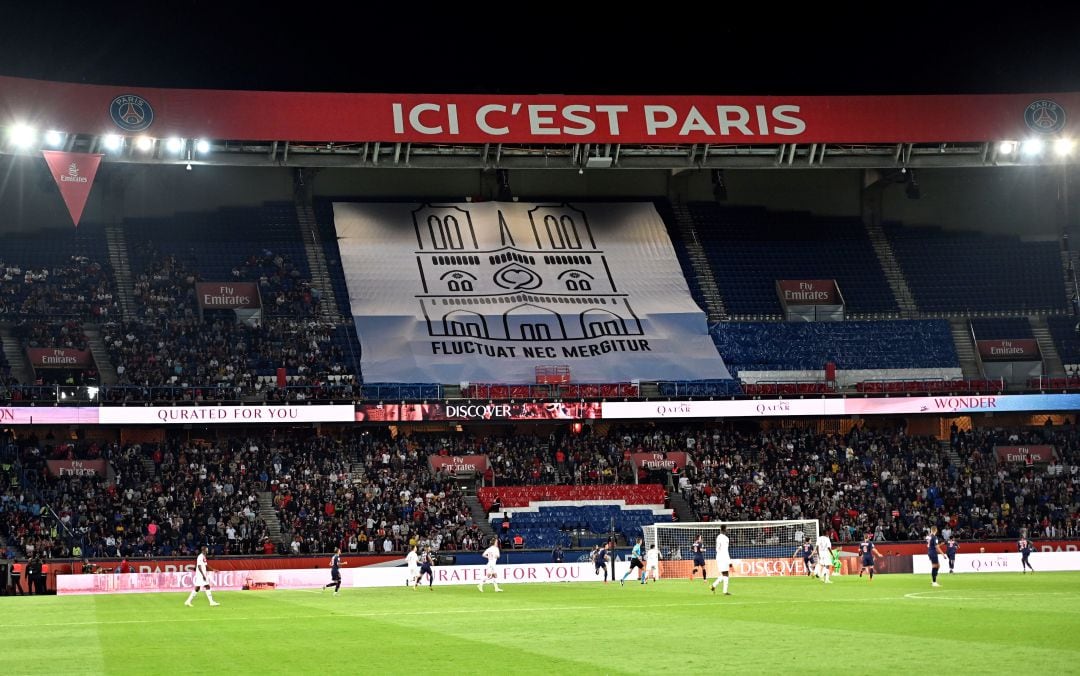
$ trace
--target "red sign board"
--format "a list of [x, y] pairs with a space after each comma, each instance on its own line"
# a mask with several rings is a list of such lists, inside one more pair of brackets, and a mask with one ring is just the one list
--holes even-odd
[[48, 471], [53, 476], [59, 477], [72, 476], [76, 477], [85, 476], [105, 476], [107, 471], [106, 460], [47, 460]]
[[93, 368], [94, 363], [90, 351], [66, 348], [27, 348], [27, 355], [31, 366], [35, 369], [84, 369]]
[[257, 308], [261, 307], [260, 295], [257, 284], [249, 282], [232, 282], [228, 283], [214, 282], [200, 282], [195, 285], [200, 307], [204, 309], [238, 309]]
[[473, 472], [478, 473], [484, 473], [488, 468], [488, 457], [485, 455], [450, 456], [432, 455], [429, 458], [429, 463], [432, 470], [436, 472], [444, 470], [454, 474], [460, 474]]
[[94, 181], [102, 155], [43, 150], [42, 153], [75, 225], [78, 225]]
[[777, 280], [776, 284], [779, 297], [784, 305], [836, 305], [840, 303], [838, 289], [834, 280]]
[[438, 403], [424, 404], [361, 404], [356, 407], [356, 422], [431, 421], [546, 420], [571, 420], [601, 417], [601, 404], [597, 402], [586, 403], [560, 402], [534, 403], [506, 403], [469, 404]]
[[995, 446], [994, 448], [998, 463], [1049, 464], [1054, 457], [1054, 447], [1049, 445], [1032, 445], [1030, 446]]
[[381, 94], [303, 93], [174, 89], [89, 85], [0, 77], [0, 107], [10, 119], [34, 120], [39, 127], [97, 135], [108, 129], [121, 134], [146, 133], [155, 137], [352, 142], [361, 141], [448, 143], [740, 143], [744, 144], [819, 143], [971, 142], [1025, 138], [1032, 134], [1078, 136], [1080, 93], [974, 95], [856, 96], [668, 96]]
[[1033, 339], [1005, 339], [1001, 340], [976, 340], [980, 356], [983, 361], [1039, 361], [1041, 357], [1037, 341]]
[[632, 453], [630, 456], [633, 465], [639, 469], [643, 469], [651, 471], [658, 470], [667, 470], [673, 472], [679, 472], [686, 466], [688, 458], [686, 452], [653, 453], [647, 452], [645, 453]]

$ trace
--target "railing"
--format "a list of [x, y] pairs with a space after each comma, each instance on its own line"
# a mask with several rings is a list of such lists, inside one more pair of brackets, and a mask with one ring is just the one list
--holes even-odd
[[443, 386], [439, 384], [429, 383], [396, 384], [391, 383], [378, 383], [374, 384], [364, 384], [362, 390], [363, 398], [368, 400], [387, 401], [417, 401], [442, 399], [444, 395]]
[[1064, 377], [1054, 377], [1046, 376], [1028, 378], [1027, 385], [1029, 389], [1046, 390], [1076, 390], [1080, 389], [1080, 376], [1076, 375], [1071, 375]]
[[267, 386], [258, 390], [221, 385], [197, 386], [135, 386], [131, 385], [93, 386], [17, 385], [0, 388], [0, 401], [14, 403], [43, 403], [67, 405], [172, 402], [243, 402], [250, 403], [273, 402], [343, 401], [354, 402], [360, 399], [360, 386], [329, 382], [321, 385], [292, 385], [285, 387]]
[[641, 395], [639, 387], [636, 383], [608, 383], [602, 384], [471, 384], [462, 390], [462, 398], [489, 400], [522, 399], [592, 399], [615, 398], [635, 398]]
[[868, 380], [856, 384], [856, 391], [864, 393], [900, 394], [905, 393], [925, 393], [929, 394], [958, 392], [979, 393], [996, 393], [1005, 391], [1007, 384], [1004, 379], [927, 379], [921, 380], [880, 378]]

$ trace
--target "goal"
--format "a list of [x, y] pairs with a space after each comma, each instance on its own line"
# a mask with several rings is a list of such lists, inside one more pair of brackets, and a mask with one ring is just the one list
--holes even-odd
[[819, 533], [819, 523], [815, 520], [783, 520], [777, 521], [704, 522], [692, 523], [660, 523], [643, 527], [646, 550], [655, 543], [661, 554], [661, 576], [666, 577], [690, 577], [693, 567], [692, 543], [701, 535], [709, 576], [715, 576], [716, 540], [722, 526], [726, 526], [730, 544], [730, 555], [733, 560], [754, 559], [791, 559], [797, 548], [808, 538], [814, 543]]

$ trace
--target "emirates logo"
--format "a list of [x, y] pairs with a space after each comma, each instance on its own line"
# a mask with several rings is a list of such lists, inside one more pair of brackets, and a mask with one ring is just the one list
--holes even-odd
[[60, 181], [63, 182], [87, 183], [88, 179], [84, 176], [80, 176], [77, 163], [73, 162], [69, 165], [66, 175], [60, 175]]

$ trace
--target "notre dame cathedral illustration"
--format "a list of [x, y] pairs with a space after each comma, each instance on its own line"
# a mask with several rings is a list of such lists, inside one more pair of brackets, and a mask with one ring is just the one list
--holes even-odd
[[472, 338], [493, 341], [571, 341], [617, 336], [640, 336], [645, 333], [626, 293], [621, 293], [601, 249], [594, 240], [585, 212], [566, 204], [535, 206], [527, 211], [528, 219], [509, 217], [501, 207], [497, 212], [497, 222], [480, 226], [498, 231], [478, 233], [469, 209], [458, 206], [425, 204], [412, 211], [417, 248], [414, 253], [422, 292], [415, 296], [423, 311], [430, 336], [441, 338]]

